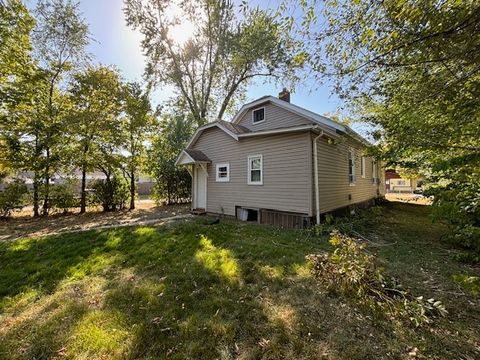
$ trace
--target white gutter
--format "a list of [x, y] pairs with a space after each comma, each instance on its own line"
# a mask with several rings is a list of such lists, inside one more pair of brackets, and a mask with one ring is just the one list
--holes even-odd
[[303, 126], [290, 127], [282, 128], [267, 130], [263, 130], [238, 134], [238, 138], [261, 136], [277, 134], [294, 132], [301, 131], [310, 130], [316, 128], [315, 126], [311, 125], [301, 125]]
[[314, 138], [313, 143], [314, 147], [313, 151], [314, 151], [313, 155], [314, 157], [314, 173], [315, 193], [315, 200], [316, 224], [320, 224], [320, 204], [319, 189], [318, 168], [318, 157], [317, 140], [321, 138], [324, 134], [323, 130], [321, 130], [320, 134], [316, 137]]

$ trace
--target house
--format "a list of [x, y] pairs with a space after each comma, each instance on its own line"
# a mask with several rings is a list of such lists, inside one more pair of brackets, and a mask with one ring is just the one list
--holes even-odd
[[415, 178], [404, 178], [393, 169], [387, 169], [385, 172], [385, 184], [387, 193], [412, 193], [416, 190], [420, 183], [419, 179]]
[[320, 223], [321, 215], [343, 209], [353, 211], [355, 207], [373, 203], [378, 198], [384, 195], [384, 181], [380, 179], [380, 164], [371, 157], [365, 155], [364, 151], [370, 144], [347, 126], [290, 103], [290, 93], [285, 90], [278, 97], [265, 96], [243, 106], [230, 122], [215, 121], [198, 128], [176, 161], [177, 165], [187, 165], [192, 177], [192, 210], [234, 216], [241, 220], [254, 221], [288, 227], [305, 227], [312, 223]]

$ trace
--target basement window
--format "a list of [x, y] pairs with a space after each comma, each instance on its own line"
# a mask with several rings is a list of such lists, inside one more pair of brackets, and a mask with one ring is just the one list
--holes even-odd
[[242, 221], [251, 222], [259, 222], [259, 210], [257, 209], [241, 208], [237, 208], [237, 218]]

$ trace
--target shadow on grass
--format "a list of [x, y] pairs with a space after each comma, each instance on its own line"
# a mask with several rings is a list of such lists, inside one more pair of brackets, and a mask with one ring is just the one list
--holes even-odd
[[[3, 298], [0, 324], [0, 358], [18, 359], [45, 358], [175, 359], [196, 358], [200, 359], [233, 358], [256, 359], [368, 358], [399, 357], [405, 355], [407, 345], [423, 345], [416, 333], [409, 329], [403, 330], [395, 324], [381, 323], [367, 316], [343, 298], [329, 295], [311, 278], [305, 255], [327, 248], [325, 240], [311, 237], [300, 231], [282, 231], [267, 227], [248, 225], [227, 221], [209, 227], [198, 220], [181, 222], [160, 227], [125, 228], [101, 232], [97, 231], [3, 244], [0, 248], [0, 261], [7, 266], [0, 270], [0, 293]], [[465, 353], [472, 353], [472, 348], [464, 347]]]

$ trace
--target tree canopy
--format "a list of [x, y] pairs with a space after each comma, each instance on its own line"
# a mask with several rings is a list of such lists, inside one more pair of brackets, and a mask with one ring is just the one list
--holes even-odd
[[467, 237], [476, 236], [480, 249], [480, 182], [480, 41], [480, 3], [476, 1], [462, 1], [452, 0], [411, 2], [400, 0], [373, 2], [364, 0], [350, 1], [329, 0], [321, 7], [315, 1], [304, 4], [306, 12], [303, 33], [305, 50], [308, 55], [313, 77], [319, 81], [329, 79], [334, 82], [338, 94], [346, 100], [357, 120], [367, 121], [376, 127], [377, 151], [388, 163], [406, 168], [419, 169], [428, 176], [435, 189], [435, 200], [439, 217], [452, 224], [462, 227], [466, 224], [476, 227]]
[[[177, 5], [180, 10], [177, 16], [171, 16], [175, 2], [159, 1], [126, 0], [124, 10], [128, 25], [141, 31], [143, 35], [142, 47], [147, 59], [145, 73], [151, 84], [163, 84], [172, 85], [179, 96], [183, 97], [197, 124], [201, 125], [208, 121], [222, 118], [227, 110], [233, 106], [244, 94], [247, 85], [252, 79], [261, 77], [268, 78], [279, 76], [284, 82], [287, 77], [288, 70], [294, 68], [289, 44], [282, 27], [282, 23], [269, 11], [249, 7], [244, 3], [238, 12], [230, 0], [179, 1]], [[194, 32], [189, 40], [183, 44], [176, 43], [171, 34], [173, 28], [182, 22], [191, 22], [194, 26]]]

